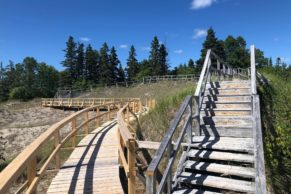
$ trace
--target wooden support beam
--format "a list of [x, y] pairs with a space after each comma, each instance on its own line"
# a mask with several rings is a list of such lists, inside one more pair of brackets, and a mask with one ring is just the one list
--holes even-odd
[[85, 124], [84, 129], [84, 133], [86, 136], [89, 132], [89, 128], [88, 117], [88, 112], [84, 112], [84, 120]]
[[[27, 167], [27, 171], [28, 187], [31, 185], [36, 177], [36, 172], [37, 174], [36, 167], [36, 157], [34, 154], [31, 158], [31, 159], [28, 163]], [[36, 189], [33, 189], [31, 193], [32, 194], [36, 194]]]
[[[56, 148], [60, 143], [60, 133], [58, 129], [54, 134], [54, 148]], [[56, 162], [55, 167], [56, 169], [60, 169], [61, 165], [60, 153], [59, 150], [56, 154], [55, 159], [55, 164]]]
[[[76, 118], [74, 118], [71, 123], [71, 125], [72, 131], [76, 130]], [[76, 135], [75, 133], [72, 137], [72, 147], [75, 147], [76, 145]]]

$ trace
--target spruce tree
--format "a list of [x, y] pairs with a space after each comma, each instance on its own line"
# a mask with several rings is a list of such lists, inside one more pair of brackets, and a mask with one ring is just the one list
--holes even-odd
[[158, 38], [155, 36], [151, 44], [151, 49], [149, 58], [150, 72], [151, 75], [157, 75], [159, 74], [161, 69], [160, 58], [159, 51], [160, 47]]
[[102, 45], [102, 46], [100, 50], [100, 79], [101, 83], [106, 84], [108, 84], [111, 80], [111, 74], [109, 66], [109, 48], [106, 42]]
[[127, 79], [131, 81], [135, 79], [140, 69], [139, 67], [138, 60], [136, 58], [136, 51], [133, 45], [130, 48], [129, 55], [127, 61], [127, 66], [126, 70], [127, 74]]
[[68, 76], [62, 79], [66, 80], [65, 82], [70, 84], [71, 85], [75, 79], [76, 77], [76, 44], [72, 36], [71, 35], [66, 43], [67, 48], [64, 50], [65, 54], [65, 59], [62, 63], [65, 68], [65, 71], [69, 72], [64, 75]]
[[94, 81], [96, 83], [98, 81], [99, 71], [97, 62], [97, 58], [96, 53], [93, 49], [91, 45], [89, 44], [86, 49], [85, 54], [85, 67], [83, 71], [85, 77], [87, 81]]
[[158, 75], [165, 75], [169, 72], [168, 71], [169, 66], [167, 60], [168, 53], [164, 44], [161, 44], [160, 48], [159, 49], [159, 63], [160, 69], [158, 71]]
[[78, 47], [76, 53], [76, 78], [79, 79], [83, 79], [84, 77], [83, 73], [84, 69], [84, 44], [80, 43], [82, 44], [78, 44]]
[[115, 47], [112, 47], [110, 51], [109, 62], [109, 66], [108, 66], [110, 70], [110, 78], [109, 83], [111, 83], [117, 81], [118, 67], [120, 63], [120, 62], [117, 55]]

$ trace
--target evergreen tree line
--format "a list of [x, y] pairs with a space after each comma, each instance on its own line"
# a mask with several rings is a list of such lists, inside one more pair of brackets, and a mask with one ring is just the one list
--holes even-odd
[[[246, 68], [250, 67], [250, 50], [246, 46], [246, 41], [241, 35], [236, 38], [231, 35], [227, 36], [226, 40], [220, 40], [217, 38], [213, 29], [209, 27], [206, 38], [202, 46], [200, 57], [195, 64], [191, 58], [187, 64], [180, 64], [178, 67], [174, 68], [173, 73], [180, 74], [199, 74], [201, 71], [206, 54], [208, 49], [212, 49], [212, 51], [216, 53], [220, 58], [228, 64], [234, 67]], [[258, 68], [269, 66], [272, 66], [272, 59], [264, 57], [264, 52], [257, 48], [255, 52], [256, 59], [256, 63], [258, 63]], [[276, 64], [281, 64], [280, 58], [277, 58]]]
[[[65, 55], [62, 63], [64, 70], [59, 72], [55, 68], [44, 63], [38, 63], [33, 57], [26, 57], [23, 62], [15, 65], [12, 61], [4, 68], [2, 63], [0, 69], [0, 101], [10, 98], [21, 99], [29, 99], [35, 97], [53, 97], [58, 87], [70, 87], [84, 89], [90, 86], [105, 85], [111, 85], [117, 82], [132, 81], [137, 81], [146, 76], [164, 75], [169, 74], [175, 75], [180, 74], [200, 74], [207, 50], [211, 49], [223, 60], [234, 67], [238, 67], [245, 68], [250, 67], [250, 52], [246, 45], [244, 38], [240, 36], [236, 38], [230, 35], [224, 40], [218, 40], [213, 29], [209, 27], [206, 38], [202, 46], [200, 57], [197, 61], [190, 59], [187, 64], [181, 64], [173, 69], [169, 70], [168, 55], [166, 45], [160, 43], [156, 36], [153, 38], [148, 58], [140, 61], [137, 60], [136, 48], [132, 45], [129, 50], [129, 54], [126, 63], [126, 67], [123, 68], [118, 57], [115, 47], [110, 48], [106, 42], [98, 50], [94, 48], [89, 44], [86, 46], [80, 42], [75, 42], [72, 36], [69, 37], [64, 50]], [[273, 66], [272, 58], [266, 58], [260, 49], [256, 49], [256, 61], [260, 67]], [[276, 65], [284, 65], [280, 58], [276, 58]]]
[[117, 55], [115, 47], [109, 48], [108, 44], [105, 42], [99, 50], [93, 48], [90, 43], [85, 49], [84, 44], [75, 42], [73, 37], [70, 36], [66, 44], [65, 55], [65, 59], [62, 63], [65, 68], [65, 70], [61, 72], [61, 85], [66, 86], [70, 86], [85, 87], [89, 85], [100, 84], [106, 85], [113, 84], [117, 82], [132, 81], [146, 75], [163, 75], [167, 73], [169, 67], [167, 61], [167, 56], [168, 54], [165, 45], [159, 43], [158, 37], [154, 37], [151, 45], [151, 49], [149, 59], [138, 62], [136, 55], [136, 50], [133, 44], [130, 48], [129, 55], [127, 61], [127, 66], [124, 70]]

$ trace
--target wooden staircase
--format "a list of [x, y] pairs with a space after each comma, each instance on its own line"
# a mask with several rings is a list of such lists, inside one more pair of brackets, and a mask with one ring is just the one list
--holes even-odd
[[186, 158], [183, 164], [183, 170], [178, 174], [177, 179], [178, 184], [174, 189], [174, 193], [195, 193], [196, 191], [205, 192], [228, 192], [226, 191], [253, 193], [255, 192], [255, 183], [254, 181], [256, 173], [254, 166], [254, 142], [252, 129], [251, 98], [251, 85], [250, 81], [223, 81], [219, 82], [211, 82], [207, 84], [205, 93], [203, 99], [203, 104], [200, 113], [200, 133], [192, 137], [192, 143], [185, 146], [186, 154]]
[[[261, 125], [259, 96], [256, 91], [255, 48], [251, 45], [251, 68], [246, 69], [234, 68], [223, 61], [214, 53], [210, 50], [207, 51], [204, 63], [196, 89], [194, 96], [187, 96], [177, 112], [175, 117], [172, 122], [147, 170], [147, 194], [164, 193], [189, 194], [200, 193], [249, 193], [266, 194], [266, 188], [263, 147]], [[157, 178], [159, 169], [166, 169], [161, 173], [163, 177]], [[166, 165], [161, 167], [162, 161], [168, 161]], [[176, 157], [180, 160], [175, 162]]]

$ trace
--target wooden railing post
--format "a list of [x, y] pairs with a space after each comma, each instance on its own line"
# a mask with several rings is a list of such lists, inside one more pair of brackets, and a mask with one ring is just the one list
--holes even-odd
[[[33, 155], [27, 165], [27, 172], [28, 188], [31, 185], [36, 176], [37, 171], [36, 170], [36, 157], [37, 156]], [[35, 194], [36, 193], [36, 189], [33, 189], [31, 193], [31, 194]]]
[[136, 172], [135, 168], [136, 154], [135, 152], [136, 148], [136, 143], [134, 139], [130, 139], [128, 143], [128, 165], [129, 169], [128, 186], [128, 193], [131, 194], [135, 194], [136, 192], [135, 187], [136, 189]]
[[126, 122], [128, 126], [129, 123], [129, 105], [130, 107], [129, 103], [126, 109]]
[[88, 112], [84, 112], [84, 122], [86, 123], [85, 126], [84, 134], [87, 135], [89, 133], [89, 129], [88, 116]]
[[110, 119], [110, 105], [107, 106], [108, 111], [107, 116], [107, 121], [111, 120]]
[[252, 94], [257, 94], [256, 83], [256, 74], [255, 59], [255, 49], [254, 45], [251, 45], [251, 49], [250, 47], [251, 51], [251, 88]]
[[[54, 134], [54, 147], [56, 148], [60, 143], [60, 132], [58, 129]], [[55, 164], [56, 162], [55, 167], [56, 169], [60, 169], [61, 165], [60, 154], [59, 150], [56, 154], [55, 159]]]
[[199, 96], [194, 96], [195, 104], [195, 115], [198, 117], [194, 119], [196, 119], [195, 131], [194, 129], [194, 131], [196, 136], [199, 135], [200, 135], [200, 110], [199, 105], [200, 107], [199, 102], [200, 104], [199, 100]]
[[[75, 117], [72, 121], [71, 125], [72, 127], [72, 131], [76, 129], [76, 119]], [[76, 135], [74, 132], [74, 135], [72, 137], [72, 147], [75, 147], [76, 145]]]
[[156, 174], [157, 173], [153, 172], [153, 175], [147, 175], [146, 180], [146, 193], [149, 194], [156, 194]]
[[218, 81], [220, 81], [221, 72], [220, 71], [220, 62], [217, 58], [217, 65], [218, 77]]
[[[97, 117], [96, 120], [96, 127], [97, 129], [100, 125], [100, 117]], [[96, 116], [98, 116], [100, 112], [99, 108], [97, 108], [96, 111]]]
[[[172, 173], [170, 169], [169, 174], [167, 178], [167, 193], [172, 193]], [[173, 148], [173, 144], [170, 142], [168, 146], [168, 151], [167, 149], [168, 153], [168, 161], [170, 161], [172, 154]]]
[[[190, 116], [187, 130], [187, 134], [188, 138], [187, 143], [191, 144], [192, 143], [192, 115], [193, 117], [192, 110], [192, 96], [189, 101], [189, 113], [191, 116]], [[199, 125], [200, 127], [200, 124]]]

